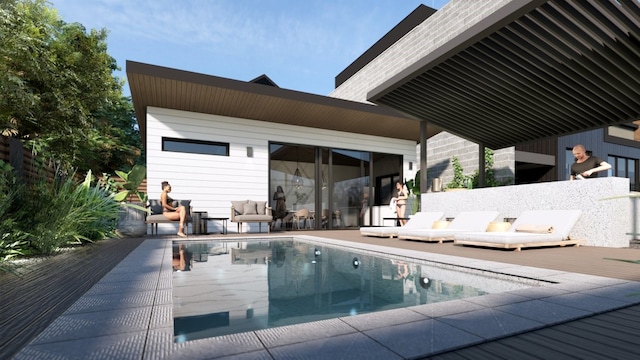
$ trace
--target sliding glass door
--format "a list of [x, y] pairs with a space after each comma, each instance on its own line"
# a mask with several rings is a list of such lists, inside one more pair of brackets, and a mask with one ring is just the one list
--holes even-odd
[[[308, 228], [317, 229], [334, 229], [355, 228], [365, 225], [380, 224], [381, 220], [372, 217], [380, 217], [379, 211], [372, 211], [373, 207], [389, 201], [395, 180], [400, 179], [402, 159], [399, 155], [374, 153], [363, 151], [278, 143], [270, 143], [270, 191], [273, 210], [277, 210], [276, 229]], [[295, 222], [296, 213], [305, 214], [308, 210], [308, 217], [301, 222]], [[379, 161], [379, 168], [373, 163], [372, 158]]]

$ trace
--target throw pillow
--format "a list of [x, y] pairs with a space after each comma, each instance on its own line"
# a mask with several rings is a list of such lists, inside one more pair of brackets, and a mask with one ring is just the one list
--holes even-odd
[[245, 203], [244, 205], [244, 209], [243, 214], [246, 215], [253, 215], [257, 214], [256, 207], [256, 203], [251, 201], [252, 202]]
[[162, 206], [159, 199], [150, 199], [149, 202], [149, 206], [152, 214], [162, 214], [163, 211]]
[[191, 200], [179, 200], [179, 205], [181, 205], [185, 207], [186, 211], [186, 216], [188, 217], [190, 216], [191, 204], [190, 206]]
[[244, 213], [244, 204], [248, 203], [247, 202], [246, 200], [244, 201], [231, 201], [232, 205], [233, 206], [235, 211], [235, 215], [243, 215]]
[[257, 214], [261, 215], [265, 215], [266, 213], [266, 206], [267, 202], [265, 201], [257, 201], [256, 204], [257, 210]]

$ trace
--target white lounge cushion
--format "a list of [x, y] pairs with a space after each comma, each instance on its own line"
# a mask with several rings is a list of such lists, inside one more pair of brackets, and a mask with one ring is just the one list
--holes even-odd
[[448, 239], [453, 240], [454, 235], [461, 232], [485, 231], [490, 222], [494, 221], [499, 214], [499, 211], [466, 211], [458, 214], [445, 229], [424, 229], [402, 228], [398, 230], [398, 238], [402, 239], [427, 240], [433, 240]]
[[410, 217], [410, 218], [405, 225], [401, 227], [397, 226], [365, 227], [361, 227], [360, 230], [361, 235], [384, 237], [391, 237], [396, 236], [399, 229], [402, 228], [413, 228], [417, 229], [422, 228], [431, 228], [434, 222], [440, 220], [444, 216], [444, 212], [418, 212]]
[[[508, 231], [504, 232], [493, 232], [489, 233], [481, 232], [472, 232], [461, 234], [456, 234], [455, 241], [466, 241], [505, 244], [514, 244], [538, 242], [561, 241], [568, 239], [570, 231], [578, 220], [581, 214], [581, 210], [529, 210], [522, 213], [514, 222]], [[536, 225], [553, 227], [553, 232], [549, 233], [533, 233], [521, 232], [515, 231], [523, 225], [529, 226]]]
[[512, 244], [516, 244], [537, 242], [560, 241], [564, 240], [558, 233], [531, 233], [506, 231], [508, 232], [475, 232], [459, 233], [455, 235], [455, 241], [468, 241], [489, 243]]

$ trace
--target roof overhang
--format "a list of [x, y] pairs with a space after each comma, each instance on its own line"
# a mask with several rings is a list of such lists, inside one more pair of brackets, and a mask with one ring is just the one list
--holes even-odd
[[[284, 89], [272, 86], [223, 78], [131, 61], [126, 62], [126, 72], [136, 115], [143, 142], [146, 147], [146, 119], [148, 106], [207, 114], [211, 114], [301, 126], [415, 141], [420, 142], [420, 126], [418, 121], [386, 107]], [[427, 129], [427, 138], [442, 130], [430, 125]]]
[[459, 136], [494, 149], [504, 148], [523, 142], [578, 132], [640, 119], [640, 0], [579, 1], [546, 0], [512, 2], [449, 41], [433, 52], [366, 94], [369, 101], [394, 108], [409, 116], [425, 120]]

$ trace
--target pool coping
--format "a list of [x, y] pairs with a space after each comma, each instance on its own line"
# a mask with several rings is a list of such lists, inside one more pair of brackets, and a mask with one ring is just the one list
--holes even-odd
[[[516, 290], [457, 300], [378, 312], [179, 343], [174, 343], [173, 332], [171, 245], [174, 239], [147, 239], [16, 355], [15, 359], [50, 358], [54, 357], [141, 359], [184, 358], [202, 359], [233, 358], [261, 359], [341, 357], [375, 359], [408, 359], [430, 355], [542, 328], [633, 305], [640, 304], [640, 282], [574, 273], [368, 244], [354, 243], [317, 236], [295, 235], [295, 239], [314, 241], [368, 251], [390, 253], [415, 258], [539, 279], [559, 283], [546, 286]], [[250, 235], [224, 238], [200, 238], [196, 241], [232, 241], [265, 239], [259, 236]], [[293, 237], [289, 236], [269, 236], [268, 240]]]

